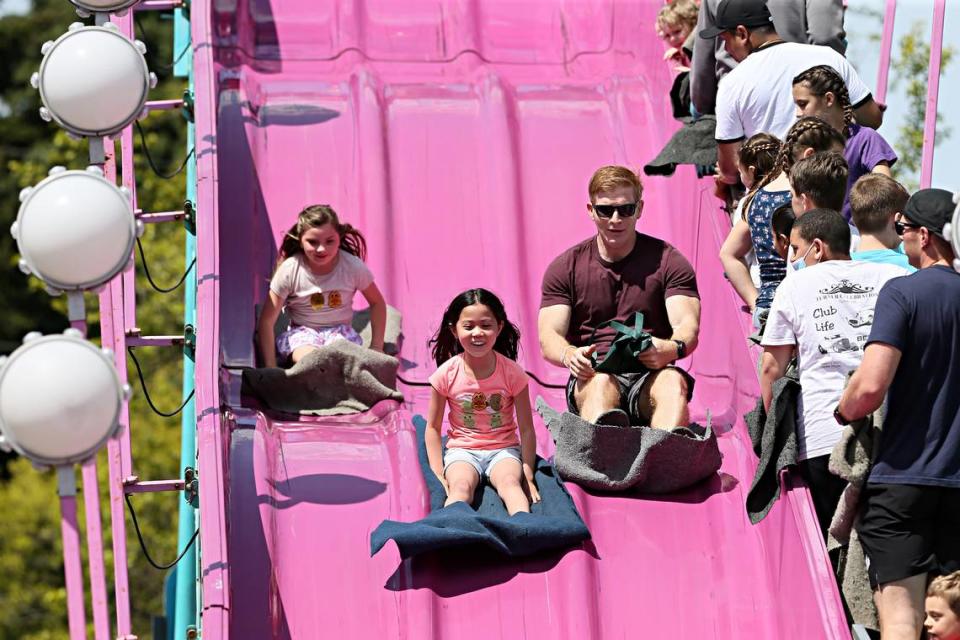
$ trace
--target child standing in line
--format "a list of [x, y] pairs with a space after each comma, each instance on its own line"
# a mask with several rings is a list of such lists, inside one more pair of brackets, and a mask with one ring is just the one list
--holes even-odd
[[[460, 293], [446, 309], [441, 325], [433, 339], [433, 355], [439, 367], [429, 379], [432, 388], [428, 411], [425, 441], [430, 467], [441, 481], [447, 493], [446, 506], [459, 501], [470, 503], [482, 477], [487, 477], [503, 501], [509, 514], [530, 511], [530, 503], [541, 500], [534, 480], [536, 445], [526, 372], [515, 362], [520, 332], [507, 318], [503, 303], [490, 291], [478, 288]], [[441, 430], [445, 403], [449, 405], [449, 426], [446, 450], [442, 449]]]
[[664, 55], [664, 59], [673, 62], [675, 71], [688, 72], [690, 68], [693, 42], [693, 35], [696, 29], [699, 7], [693, 0], [672, 0], [659, 10], [657, 17], [656, 28], [657, 34], [669, 47]]
[[[282, 362], [296, 363], [312, 350], [342, 338], [361, 345], [362, 339], [351, 326], [354, 294], [359, 290], [370, 304], [371, 340], [370, 348], [379, 351], [383, 349], [387, 310], [385, 301], [364, 261], [366, 253], [366, 243], [361, 233], [349, 224], [341, 223], [334, 209], [327, 205], [313, 205], [305, 208], [299, 215], [297, 221], [285, 235], [279, 251], [277, 267], [270, 284], [270, 289], [258, 322], [258, 341], [264, 366], [276, 367], [278, 353]], [[274, 328], [281, 309], [285, 309], [290, 319], [290, 328], [278, 337], [274, 348]]]
[[[856, 123], [846, 86], [841, 76], [829, 65], [818, 65], [798, 74], [793, 81], [793, 95], [798, 117], [807, 116], [816, 116], [821, 118], [846, 137], [844, 156], [849, 168], [849, 175], [846, 187], [847, 195], [856, 181], [862, 176], [872, 172], [890, 176], [890, 168], [898, 159], [893, 149], [876, 130]], [[849, 199], [845, 198], [841, 213], [850, 223], [851, 213]]]
[[843, 151], [844, 137], [821, 118], [813, 117], [804, 117], [797, 120], [789, 131], [779, 152], [773, 168], [764, 179], [757, 181], [744, 199], [745, 224], [737, 223], [724, 245], [743, 246], [748, 239], [756, 253], [760, 269], [761, 286], [755, 297], [745, 296], [738, 288], [738, 293], [749, 306], [753, 315], [753, 327], [758, 328], [764, 315], [768, 312], [777, 288], [786, 276], [786, 262], [776, 253], [771, 223], [773, 211], [782, 204], [791, 202], [790, 184], [787, 172], [795, 162], [818, 151]]
[[926, 594], [925, 608], [926, 618], [924, 624], [928, 640], [960, 640], [960, 570], [947, 575], [935, 578], [931, 581]]
[[774, 250], [782, 259], [786, 260], [789, 252], [791, 231], [796, 218], [792, 204], [784, 204], [775, 209], [772, 216], [771, 226], [774, 238]]
[[[751, 240], [744, 210], [745, 197], [738, 202], [733, 215], [733, 226], [719, 253], [726, 276], [738, 294], [751, 310], [755, 307], [759, 289], [761, 285], [760, 268]], [[758, 133], [748, 139], [741, 147], [738, 153], [738, 168], [741, 180], [747, 189], [752, 189], [754, 185], [766, 179], [769, 172], [773, 170], [782, 142], [772, 134]]]

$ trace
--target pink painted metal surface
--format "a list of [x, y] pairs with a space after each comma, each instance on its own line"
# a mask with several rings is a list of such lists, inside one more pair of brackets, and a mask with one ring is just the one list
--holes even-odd
[[[67, 605], [68, 627], [70, 640], [83, 640], [87, 637], [86, 633], [83, 576], [76, 495], [61, 495], [60, 499], [61, 523], [61, 533], [63, 549], [65, 582], [67, 595]], [[69, 468], [66, 473], [73, 473], [73, 469]]]
[[89, 579], [91, 587], [91, 606], [93, 615], [95, 639], [110, 639], [109, 603], [107, 597], [104, 556], [104, 547], [100, 506], [100, 499], [96, 457], [92, 457], [81, 465], [85, 511], [86, 534], [87, 542]]
[[[424, 390], [404, 387], [404, 404], [383, 403], [360, 417], [285, 421], [236, 407], [234, 366], [252, 365], [255, 307], [265, 295], [278, 239], [306, 203], [328, 202], [368, 237], [369, 263], [389, 301], [403, 312], [402, 376], [423, 381], [432, 371], [427, 344], [448, 301], [463, 288], [485, 285], [500, 294], [523, 333], [521, 363], [547, 382], [562, 383], [566, 376], [540, 359], [535, 327], [541, 276], [550, 259], [592, 233], [585, 211], [587, 181], [596, 167], [614, 162], [638, 168], [653, 158], [678, 125], [669, 117], [669, 72], [651, 27], [660, 2], [534, 2], [253, 0], [192, 5], [198, 140], [198, 310], [197, 381], [204, 636], [214, 638], [590, 638], [655, 637], [739, 639], [849, 638], [806, 489], [790, 488], [760, 526], [750, 525], [743, 504], [757, 462], [741, 417], [752, 405], [759, 388], [743, 330], [747, 323], [715, 257], [730, 224], [710, 193], [710, 184], [683, 167], [673, 178], [647, 178], [641, 229], [675, 244], [696, 266], [705, 310], [700, 348], [684, 363], [698, 379], [692, 412], [698, 421], [712, 414], [724, 459], [720, 474], [678, 496], [596, 496], [571, 485], [570, 492], [594, 536], [591, 546], [511, 563], [461, 554], [401, 563], [393, 546], [369, 558], [369, 533], [382, 519], [413, 520], [427, 514], [427, 496], [419, 473], [411, 416], [426, 411]], [[561, 407], [562, 395], [532, 383], [532, 392]], [[549, 457], [554, 447], [538, 422], [539, 451]]]
[[[208, 2], [200, 2], [191, 9], [191, 41], [193, 48], [193, 78], [196, 95], [200, 97], [195, 106], [195, 130], [197, 173], [197, 290], [196, 294], [197, 322], [195, 409], [197, 421], [197, 470], [204, 480], [200, 483], [199, 546], [201, 588], [198, 609], [201, 617], [203, 636], [210, 638], [229, 638], [230, 574], [227, 553], [226, 481], [228, 477], [225, 453], [229, 438], [221, 413], [220, 386], [220, 308], [219, 203], [219, 142], [217, 136], [217, 103], [218, 81], [214, 64], [211, 20], [212, 8]], [[242, 627], [234, 637], [243, 637]]]
[[926, 105], [924, 127], [924, 136], [922, 152], [920, 184], [921, 188], [929, 188], [932, 184], [933, 164], [936, 139], [937, 110], [938, 102], [944, 25], [946, 8], [946, 0], [935, 0], [932, 24], [928, 78]]
[[[114, 602], [118, 637], [130, 636], [131, 625], [125, 520], [126, 516], [122, 481], [129, 473], [129, 402], [123, 401], [119, 418], [120, 426], [116, 435], [107, 442], [108, 479], [110, 500], [110, 517], [112, 533], [112, 546], [114, 561]], [[112, 350], [114, 354], [114, 364], [122, 383], [127, 383], [126, 352], [124, 346], [124, 328], [122, 318], [122, 305], [118, 304], [123, 291], [120, 277], [113, 279], [99, 295], [101, 345]], [[103, 167], [106, 179], [114, 183], [117, 178], [117, 169], [114, 142], [107, 137], [105, 147], [106, 162]]]
[[886, 105], [887, 88], [888, 88], [895, 22], [897, 4], [897, 0], [886, 0], [883, 21], [883, 28], [880, 49], [880, 56], [878, 67], [875, 100], [882, 105]]

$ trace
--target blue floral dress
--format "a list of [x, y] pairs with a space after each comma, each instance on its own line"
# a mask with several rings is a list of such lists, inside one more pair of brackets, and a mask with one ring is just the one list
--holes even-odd
[[774, 245], [774, 236], [771, 224], [774, 210], [784, 204], [791, 202], [790, 190], [770, 192], [760, 188], [750, 203], [746, 219], [749, 227], [750, 235], [759, 267], [761, 284], [756, 304], [757, 308], [770, 308], [777, 288], [786, 275], [786, 262], [776, 252]]

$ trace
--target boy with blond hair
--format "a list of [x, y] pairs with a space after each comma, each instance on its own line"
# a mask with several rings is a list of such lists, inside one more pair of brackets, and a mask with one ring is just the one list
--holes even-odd
[[907, 256], [900, 251], [901, 239], [896, 231], [895, 217], [903, 211], [910, 194], [899, 182], [888, 176], [877, 173], [870, 173], [863, 176], [855, 182], [850, 192], [849, 197], [853, 222], [861, 233], [861, 241], [858, 250], [850, 254], [852, 259], [894, 264], [905, 268], [912, 272], [917, 270], [910, 265]]

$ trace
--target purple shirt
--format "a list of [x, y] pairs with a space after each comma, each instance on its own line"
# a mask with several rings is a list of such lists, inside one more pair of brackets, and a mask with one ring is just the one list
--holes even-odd
[[849, 134], [845, 146], [844, 155], [849, 167], [849, 174], [845, 198], [842, 213], [848, 222], [851, 220], [851, 209], [849, 203], [849, 192], [855, 182], [862, 176], [871, 172], [875, 166], [885, 161], [892, 166], [898, 159], [896, 153], [886, 141], [876, 130], [854, 123], [848, 127]]

